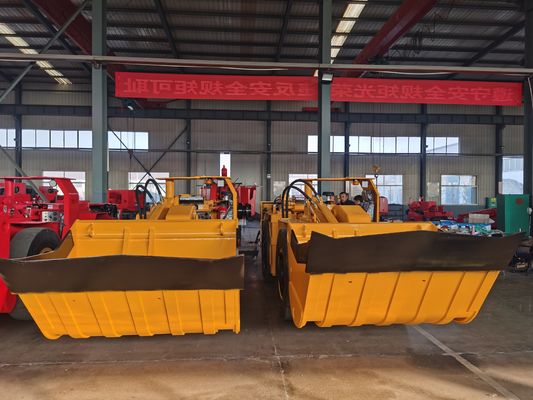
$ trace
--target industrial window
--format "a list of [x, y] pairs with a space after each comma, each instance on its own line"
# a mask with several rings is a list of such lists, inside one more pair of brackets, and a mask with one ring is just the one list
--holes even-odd
[[36, 147], [36, 130], [24, 129], [22, 131], [22, 147], [25, 148], [32, 148]]
[[476, 176], [466, 175], [441, 175], [441, 204], [446, 205], [472, 205], [477, 204], [477, 195]]
[[[344, 153], [344, 136], [330, 136], [330, 152], [339, 153]], [[308, 135], [308, 153], [318, 153], [318, 135]]]
[[10, 148], [15, 147], [15, 130], [13, 129], [0, 129], [0, 146]]
[[78, 148], [78, 132], [76, 131], [71, 130], [68, 130], [64, 131], [64, 147], [67, 148]]
[[419, 137], [408, 137], [409, 147], [409, 151], [407, 152], [416, 154], [420, 153], [421, 143], [421, 138]]
[[349, 139], [349, 151], [355, 153], [369, 153], [371, 148], [371, 137], [369, 136], [350, 136]]
[[[28, 149], [32, 148], [43, 149], [57, 148], [76, 149], [92, 149], [92, 131], [88, 130], [64, 130], [22, 129], [22, 147]], [[148, 150], [148, 132], [136, 132], [124, 131], [114, 132], [118, 135], [116, 136], [110, 131], [108, 134], [108, 144], [109, 150], [124, 150], [128, 149], [137, 150]], [[15, 129], [0, 129], [0, 146], [5, 147], [15, 147]]]
[[133, 150], [148, 150], [148, 132], [117, 131], [108, 131], [108, 144], [109, 150], [124, 150], [128, 149]]
[[459, 137], [426, 137], [426, 154], [459, 154]]
[[[378, 190], [381, 196], [385, 196], [390, 204], [403, 204], [403, 175], [378, 175], [376, 182]], [[374, 175], [365, 175], [369, 178], [374, 178]]]
[[[395, 154], [419, 154], [421, 147], [421, 141], [420, 137], [412, 136], [370, 137], [372, 136], [350, 136], [349, 141], [349, 153], [356, 153]], [[459, 154], [459, 137], [428, 137], [426, 140], [426, 150], [428, 154]], [[330, 151], [334, 153], [344, 153], [344, 136], [331, 136]], [[318, 152], [318, 135], [309, 135], [307, 145], [308, 153], [314, 153]]]
[[91, 142], [82, 144], [79, 140], [80, 131], [74, 130], [64, 130], [22, 129], [22, 148], [36, 148], [40, 149], [59, 148], [77, 149], [82, 148], [90, 149], [92, 147]]
[[523, 157], [503, 157], [503, 166], [502, 170], [503, 180], [502, 194], [523, 194]]
[[[137, 184], [147, 182], [145, 181], [151, 177], [144, 172], [128, 172], [128, 189], [134, 189]], [[163, 189], [165, 188], [165, 178], [168, 178], [170, 176], [169, 172], [150, 172], [154, 179], [155, 178], [156, 182], [160, 184]]]
[[78, 134], [78, 138], [79, 148], [85, 149], [89, 149], [92, 148], [92, 131], [79, 131]]
[[[80, 200], [85, 200], [86, 194], [86, 173], [83, 171], [43, 171], [43, 176], [55, 177], [62, 178], [60, 177], [73, 179], [72, 183], [78, 192]], [[58, 194], [63, 195], [60, 189]]]
[[227, 169], [227, 176], [231, 177], [231, 154], [229, 153], [220, 153], [219, 168], [219, 173], [221, 173], [222, 169], [225, 168]]
[[[289, 184], [298, 179], [315, 179], [317, 178], [317, 174], [289, 174], [288, 176], [288, 180]], [[291, 197], [295, 197], [296, 199], [303, 200], [304, 196], [298, 191], [293, 189], [291, 189], [289, 193], [290, 198]], [[295, 188], [296, 187], [303, 191], [304, 191], [304, 184], [302, 183], [299, 183], [295, 184]], [[317, 190], [318, 190], [318, 186], [317, 181], [313, 182], [313, 187]]]
[[47, 130], [36, 130], [35, 133], [35, 147], [40, 148], [45, 148], [50, 147], [50, 132]]

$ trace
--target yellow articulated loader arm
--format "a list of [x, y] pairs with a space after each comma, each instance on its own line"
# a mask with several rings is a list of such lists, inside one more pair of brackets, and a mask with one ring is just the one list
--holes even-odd
[[[169, 177], [166, 182], [166, 197], [145, 214], [146, 219], [77, 221], [68, 235], [56, 251], [25, 259], [11, 260], [0, 260], [0, 273], [5, 279], [11, 291], [19, 295], [45, 337], [54, 339], [66, 334], [76, 339], [94, 336], [119, 337], [125, 335], [151, 336], [157, 334], [182, 335], [186, 333], [214, 334], [220, 330], [231, 330], [238, 333], [240, 329], [240, 291], [243, 287], [243, 256], [237, 256], [236, 236], [237, 226], [237, 195], [229, 177]], [[179, 180], [202, 181], [202, 193], [216, 193], [225, 190], [224, 198], [208, 198], [190, 194], [174, 196], [174, 183]]]
[[[293, 320], [296, 327], [302, 327], [311, 321], [322, 327], [341, 325], [350, 326], [430, 323], [443, 324], [453, 322], [468, 323], [477, 315], [499, 272], [507, 266], [521, 239], [521, 235], [505, 237], [484, 237], [455, 235], [441, 232], [430, 222], [402, 223], [379, 222], [379, 194], [372, 180], [367, 178], [339, 178], [322, 181], [342, 181], [359, 189], [363, 199], [362, 205], [338, 205], [319, 195], [311, 184], [317, 180], [307, 180], [289, 184], [282, 196], [265, 209], [263, 220], [268, 226], [270, 237], [276, 237], [275, 244], [271, 242], [265, 247], [271, 248], [267, 262], [275, 262], [275, 268], [271, 264], [263, 269], [276, 277], [285, 317]], [[297, 184], [304, 199], [304, 210], [297, 212], [288, 194]], [[271, 221], [276, 213], [280, 213], [275, 226]]]

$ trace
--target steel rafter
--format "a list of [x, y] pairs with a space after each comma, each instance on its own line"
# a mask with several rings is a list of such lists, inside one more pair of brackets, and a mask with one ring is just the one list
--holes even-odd
[[164, 31], [171, 51], [174, 57], [175, 58], [179, 58], [179, 53], [174, 39], [172, 33], [170, 26], [166, 17], [166, 13], [161, 0], [154, 0], [155, 5]]
[[286, 37], [288, 24], [291, 12], [293, 1], [294, 0], [287, 0], [283, 20], [282, 26], [279, 37], [279, 41], [277, 45], [275, 60], [275, 61], [279, 61], [284, 43]]
[[353, 61], [356, 64], [365, 64], [383, 56], [396, 42], [425, 16], [436, 4], [437, 0], [405, 0], [389, 19], [388, 18], [382, 27]]
[[[198, 120], [212, 120], [291, 121], [316, 122], [318, 118], [316, 112], [293, 111], [264, 111], [244, 110], [178, 109], [136, 109], [132, 111], [119, 107], [109, 107], [108, 116], [115, 118], [185, 119]], [[522, 125], [524, 117], [515, 115], [463, 114], [435, 114], [405, 113], [354, 113], [332, 112], [332, 122], [367, 123], [430, 124], [473, 124], [494, 125], [498, 124], [513, 125]], [[0, 114], [9, 115], [61, 116], [68, 117], [91, 117], [91, 106], [24, 105], [0, 104]]]

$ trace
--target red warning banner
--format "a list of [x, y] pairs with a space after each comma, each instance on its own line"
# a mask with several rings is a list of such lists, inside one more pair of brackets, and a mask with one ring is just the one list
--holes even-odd
[[484, 105], [517, 106], [522, 105], [522, 83], [439, 80], [415, 80], [393, 79], [351, 78], [334, 78], [331, 90], [332, 101], [359, 102], [400, 103], [441, 104]]
[[116, 97], [172, 99], [252, 100], [316, 100], [318, 95], [318, 88], [315, 77], [265, 76], [206, 75], [142, 73], [117, 72], [115, 75]]
[[[134, 98], [178, 99], [241, 100], [291, 100], [312, 101], [318, 99], [318, 79], [313, 77], [271, 76], [204, 75], [116, 72], [115, 76], [116, 90], [115, 97]], [[489, 105], [510, 106], [518, 106], [522, 104], [522, 83], [436, 80], [375, 79], [370, 78], [333, 78], [331, 90], [331, 101], [356, 102], [437, 104]]]

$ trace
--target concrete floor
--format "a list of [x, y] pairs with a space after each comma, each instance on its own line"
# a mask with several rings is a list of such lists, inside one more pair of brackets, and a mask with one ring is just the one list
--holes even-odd
[[258, 262], [246, 259], [246, 287], [242, 294], [242, 333], [222, 332], [214, 336], [188, 335], [183, 337], [161, 336], [149, 338], [133, 337], [79, 340], [67, 338], [51, 341], [43, 338], [32, 322], [15, 321], [5, 316], [0, 317], [0, 392], [5, 399], [230, 399], [421, 399], [533, 399], [533, 276], [506, 273], [500, 277], [478, 318], [469, 325], [407, 327], [403, 326], [319, 329], [316, 325], [298, 329], [280, 319], [274, 285], [263, 285]]

